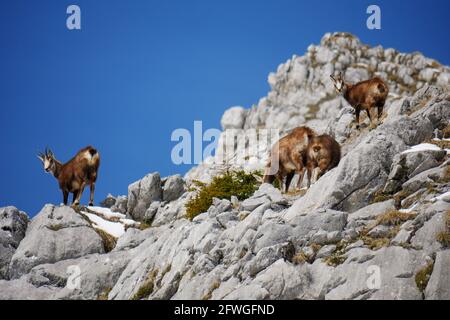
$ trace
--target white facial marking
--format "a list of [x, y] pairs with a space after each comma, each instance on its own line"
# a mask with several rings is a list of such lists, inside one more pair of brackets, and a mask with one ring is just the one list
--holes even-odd
[[44, 169], [47, 170], [49, 169], [50, 165], [50, 161], [46, 158], [44, 160]]

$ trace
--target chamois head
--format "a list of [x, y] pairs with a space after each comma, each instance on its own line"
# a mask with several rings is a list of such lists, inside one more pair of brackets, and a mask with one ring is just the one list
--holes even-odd
[[337, 93], [341, 95], [344, 91], [346, 86], [344, 79], [342, 75], [342, 72], [340, 72], [336, 78], [332, 75], [330, 75], [331, 80], [332, 80]]
[[44, 169], [45, 171], [49, 173], [49, 172], [54, 173], [56, 169], [56, 160], [54, 155], [52, 151], [51, 150], [46, 148], [45, 151], [45, 153], [39, 153], [37, 156], [39, 160], [43, 163]]

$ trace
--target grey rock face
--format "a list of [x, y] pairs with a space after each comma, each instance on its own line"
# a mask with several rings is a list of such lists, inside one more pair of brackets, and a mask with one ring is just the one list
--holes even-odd
[[393, 193], [400, 190], [403, 183], [417, 175], [425, 171], [438, 166], [443, 162], [447, 154], [445, 150], [436, 151], [434, 150], [428, 150], [424, 151], [412, 152], [406, 153], [402, 153], [395, 156], [391, 167], [391, 171], [388, 178], [388, 181], [384, 189], [384, 193]]
[[29, 220], [27, 215], [14, 207], [5, 207], [0, 209], [0, 279], [7, 277], [8, 269], [9, 264], [14, 253], [19, 245], [20, 241], [24, 238]]
[[36, 287], [29, 283], [26, 278], [22, 278], [8, 281], [0, 280], [0, 300], [49, 300], [53, 299], [53, 296], [57, 289], [53, 287], [41, 286], [43, 287]]
[[159, 173], [153, 173], [147, 175], [142, 179], [135, 182], [128, 187], [128, 192], [127, 213], [134, 219], [139, 221], [143, 218], [146, 211], [152, 202], [161, 200], [162, 196], [161, 181]]
[[168, 177], [164, 183], [163, 190], [163, 201], [165, 201], [169, 202], [179, 198], [185, 191], [185, 183], [183, 179], [180, 175], [176, 175]]
[[379, 250], [367, 257], [367, 250], [354, 249], [355, 253], [349, 257], [345, 263], [337, 267], [331, 278], [325, 286], [327, 292], [324, 299], [340, 300], [347, 299], [385, 299], [390, 300], [405, 299], [416, 300], [421, 299], [421, 294], [414, 281], [414, 276], [417, 269], [421, 265], [420, 255], [399, 247], [392, 247]]
[[39, 214], [34, 217], [27, 230], [25, 238], [21, 241], [19, 246], [13, 256], [9, 268], [9, 273], [11, 278], [16, 279], [22, 275], [27, 273], [35, 266], [47, 263], [53, 263], [62, 260], [80, 257], [93, 253], [103, 253], [104, 251], [102, 239], [84, 218], [69, 207], [64, 206], [58, 207], [51, 205], [46, 205]]
[[[448, 299], [448, 250], [437, 239], [437, 234], [447, 229], [447, 214], [450, 209], [447, 161], [445, 151], [402, 153], [413, 146], [444, 135], [450, 116], [450, 97], [448, 93], [450, 69], [418, 54], [402, 54], [393, 49], [365, 46], [354, 36], [344, 33], [326, 34], [319, 45], [311, 45], [303, 57], [294, 56], [269, 75], [270, 93], [251, 109], [233, 108], [225, 113], [221, 123], [224, 129], [234, 129], [239, 145], [249, 145], [249, 154], [236, 145], [226, 146], [237, 151], [230, 156], [243, 161], [225, 168], [252, 171], [265, 168], [269, 145], [255, 146], [245, 134], [249, 131], [279, 127], [281, 136], [299, 125], [307, 125], [319, 132], [332, 134], [342, 146], [342, 160], [338, 166], [323, 176], [309, 189], [297, 194], [283, 194], [269, 184], [262, 184], [250, 198], [243, 201], [214, 199], [210, 208], [190, 221], [185, 218], [185, 205], [196, 193], [183, 190], [181, 177], [174, 176], [162, 181], [158, 174], [150, 174], [129, 187], [128, 197], [119, 197], [104, 204], [135, 219], [151, 222], [151, 227], [144, 230], [129, 228], [111, 252], [104, 254], [100, 239], [85, 221], [69, 208], [48, 206], [34, 219], [9, 265], [15, 279], [0, 282], [0, 299], [94, 299], [100, 297], [111, 299]], [[328, 75], [342, 71], [351, 82], [375, 76], [386, 79], [391, 93], [386, 103], [383, 124], [370, 131], [366, 121], [359, 131], [353, 128], [354, 111], [342, 97], [337, 96]], [[186, 174], [186, 181], [197, 179], [206, 182], [225, 169], [209, 159]], [[434, 259], [434, 267], [425, 293], [420, 291], [415, 282], [415, 275]], [[69, 289], [69, 266], [79, 266], [82, 275], [80, 288]], [[394, 199], [370, 204], [383, 189]], [[220, 145], [217, 155], [224, 151]]]
[[[34, 267], [29, 274], [28, 281], [37, 287], [48, 286], [57, 286], [60, 290], [54, 293], [53, 299], [64, 300], [70, 299], [75, 300], [95, 300], [102, 294], [106, 295], [116, 282], [119, 276], [130, 260], [132, 251], [121, 251], [103, 255], [95, 254], [76, 259], [65, 260], [52, 264], [45, 264]], [[76, 272], [79, 272], [79, 284], [73, 281], [70, 277]]]
[[242, 129], [244, 125], [247, 112], [244, 108], [240, 107], [233, 107], [227, 110], [226, 110], [222, 117], [221, 121], [221, 125], [224, 130], [229, 129]]
[[433, 272], [430, 279], [425, 292], [425, 298], [432, 300], [450, 300], [450, 275], [448, 270], [450, 263], [450, 250], [446, 250], [437, 253], [436, 260], [434, 265]]
[[110, 194], [108, 194], [106, 198], [102, 201], [100, 203], [101, 206], [106, 208], [110, 208], [114, 206], [116, 203], [116, 198]]
[[127, 213], [127, 206], [128, 200], [127, 196], [118, 196], [115, 200], [115, 204], [110, 207], [111, 211], [120, 213], [125, 214]]

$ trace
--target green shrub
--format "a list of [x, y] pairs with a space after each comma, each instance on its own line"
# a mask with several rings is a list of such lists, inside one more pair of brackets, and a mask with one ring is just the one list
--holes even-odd
[[247, 173], [244, 171], [228, 171], [213, 178], [210, 184], [206, 184], [199, 181], [194, 181], [194, 187], [197, 193], [186, 205], [186, 217], [191, 220], [196, 216], [207, 211], [212, 204], [213, 198], [226, 199], [230, 200], [231, 196], [235, 196], [241, 201], [250, 197], [258, 188], [260, 184], [258, 177], [262, 175], [258, 172]]

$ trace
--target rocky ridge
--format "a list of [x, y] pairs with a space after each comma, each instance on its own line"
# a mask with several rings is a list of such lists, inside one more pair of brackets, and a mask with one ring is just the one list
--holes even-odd
[[[184, 178], [179, 175], [163, 178], [157, 173], [151, 173], [128, 187], [128, 196], [109, 196], [102, 203], [103, 208], [84, 208], [77, 212], [69, 207], [47, 205], [29, 223], [27, 215], [12, 207], [0, 208], [0, 299], [450, 299], [450, 279], [447, 271], [450, 265], [450, 196], [449, 123], [450, 115], [449, 68], [419, 54], [402, 54], [392, 49], [370, 48], [350, 34], [326, 34], [318, 46], [310, 46], [305, 56], [292, 58], [268, 76], [272, 91], [250, 110], [238, 107], [226, 111], [222, 119], [223, 129], [235, 129], [244, 140], [245, 130], [261, 128], [283, 128], [285, 132], [296, 126], [306, 124], [321, 132], [333, 134], [343, 146], [343, 157], [338, 167], [327, 173], [305, 193], [282, 193], [270, 185], [262, 184], [252, 197], [242, 201], [215, 199], [210, 209], [191, 220], [185, 219], [185, 204], [195, 194], [188, 186], [193, 179], [207, 180], [224, 168], [210, 160], [190, 171]], [[376, 74], [387, 79], [392, 93], [387, 102], [384, 122], [374, 130], [364, 127], [359, 131], [352, 129], [353, 114], [347, 104], [334, 94], [328, 75], [342, 69], [348, 81], [358, 81]], [[247, 162], [250, 170], [263, 168], [267, 150], [257, 149]], [[113, 237], [96, 216], [111, 223], [120, 224], [122, 232]], [[79, 282], [74, 286], [73, 267], [79, 271]]]

